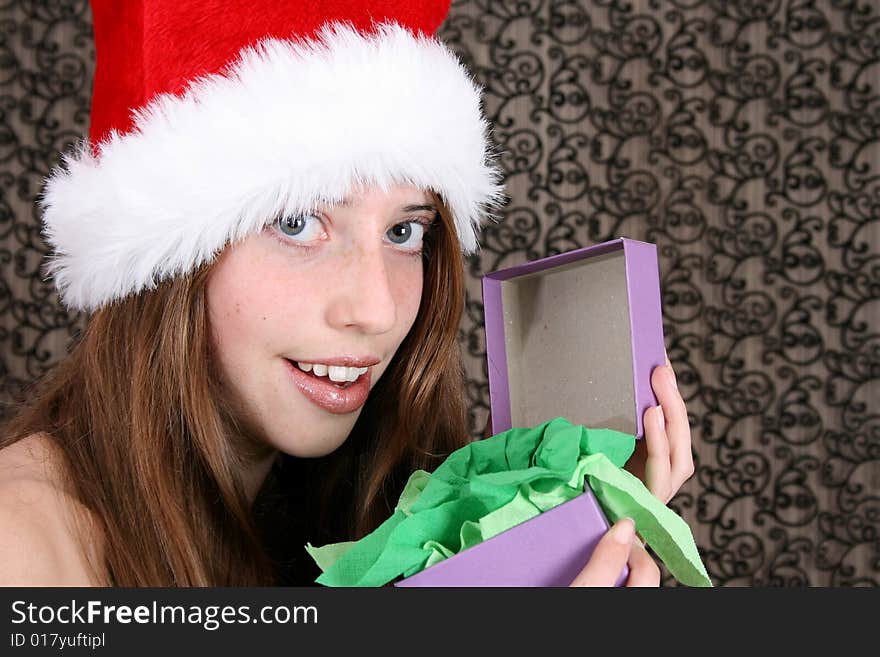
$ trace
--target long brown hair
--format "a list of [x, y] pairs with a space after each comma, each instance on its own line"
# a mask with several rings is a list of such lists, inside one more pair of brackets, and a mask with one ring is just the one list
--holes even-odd
[[[231, 439], [242, 431], [221, 395], [212, 362], [205, 288], [212, 267], [207, 266], [95, 311], [73, 352], [35, 385], [28, 400], [0, 434], [0, 449], [34, 433], [46, 432], [63, 451], [65, 484], [102, 525], [103, 568], [110, 583], [122, 586], [230, 586], [275, 584], [277, 568], [266, 548], [262, 528], [253, 513], [240, 476], [246, 462], [271, 452], [258, 443]], [[464, 274], [454, 221], [437, 195], [439, 222], [426, 238], [423, 297], [416, 321], [381, 380], [375, 386], [348, 440], [337, 452], [310, 465], [318, 498], [315, 508], [301, 510], [314, 524], [314, 536], [357, 537], [373, 529], [389, 512], [405, 476], [414, 468], [432, 469], [446, 454], [468, 441], [462, 365], [456, 336], [464, 299]]]

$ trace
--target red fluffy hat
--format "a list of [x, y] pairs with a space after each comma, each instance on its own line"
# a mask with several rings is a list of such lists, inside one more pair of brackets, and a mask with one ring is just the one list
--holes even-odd
[[191, 270], [212, 259], [229, 243], [254, 232], [284, 213], [308, 212], [318, 203], [340, 201], [359, 184], [389, 185], [404, 182], [439, 193], [453, 214], [463, 250], [475, 251], [477, 228], [503, 197], [499, 173], [490, 156], [479, 90], [454, 54], [432, 35], [448, 13], [449, 1], [407, 2], [294, 2], [251, 0], [92, 0], [97, 59], [89, 141], [67, 156], [47, 182], [42, 202], [44, 233], [54, 251], [48, 266], [65, 303], [73, 309], [91, 310]]

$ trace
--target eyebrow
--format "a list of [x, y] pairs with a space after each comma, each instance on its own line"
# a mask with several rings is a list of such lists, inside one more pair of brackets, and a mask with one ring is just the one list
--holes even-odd
[[424, 204], [422, 205], [409, 205], [402, 208], [402, 211], [405, 213], [427, 211], [437, 212], [437, 207], [433, 204]]
[[[436, 212], [438, 211], [436, 205], [432, 203], [427, 204], [417, 204], [404, 206], [399, 210], [404, 213], [408, 213], [425, 211]], [[350, 198], [346, 197], [334, 205], [346, 208], [351, 207], [353, 204]]]

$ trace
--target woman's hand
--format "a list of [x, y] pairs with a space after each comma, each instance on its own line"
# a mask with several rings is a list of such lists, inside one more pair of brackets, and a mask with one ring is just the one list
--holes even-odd
[[592, 586], [609, 587], [615, 585], [625, 564], [629, 566], [629, 574], [625, 583], [625, 587], [658, 587], [660, 582], [660, 572], [655, 562], [642, 546], [635, 536], [634, 525], [632, 519], [624, 518], [617, 522], [600, 540], [589, 561], [572, 583], [571, 587], [587, 587]]
[[677, 387], [674, 371], [667, 357], [666, 365], [656, 367], [652, 373], [652, 387], [660, 404], [647, 410], [643, 418], [645, 438], [636, 442], [636, 449], [624, 468], [643, 481], [652, 494], [665, 503], [669, 502], [683, 485], [695, 472], [691, 448], [692, 440], [685, 404]]

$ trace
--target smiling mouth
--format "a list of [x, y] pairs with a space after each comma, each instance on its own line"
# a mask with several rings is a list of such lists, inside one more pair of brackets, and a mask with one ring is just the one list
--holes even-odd
[[[290, 374], [293, 386], [310, 402], [324, 411], [338, 415], [350, 414], [357, 411], [366, 403], [371, 389], [372, 365], [378, 363], [378, 359], [358, 362], [370, 364], [368, 366], [354, 367], [354, 372], [346, 372], [347, 367], [334, 366], [333, 377], [342, 380], [333, 382], [330, 377], [330, 368], [328, 364], [326, 374], [322, 375], [323, 367], [318, 363], [318, 373], [315, 375], [315, 363], [307, 373], [308, 364], [285, 359], [285, 363]], [[348, 378], [354, 377], [353, 382], [347, 379], [346, 374]]]
[[329, 383], [340, 389], [346, 389], [352, 385], [368, 372], [369, 367], [354, 367], [338, 366], [315, 363], [308, 363], [295, 361], [287, 359], [290, 363], [302, 372], [315, 379], [325, 383]]

